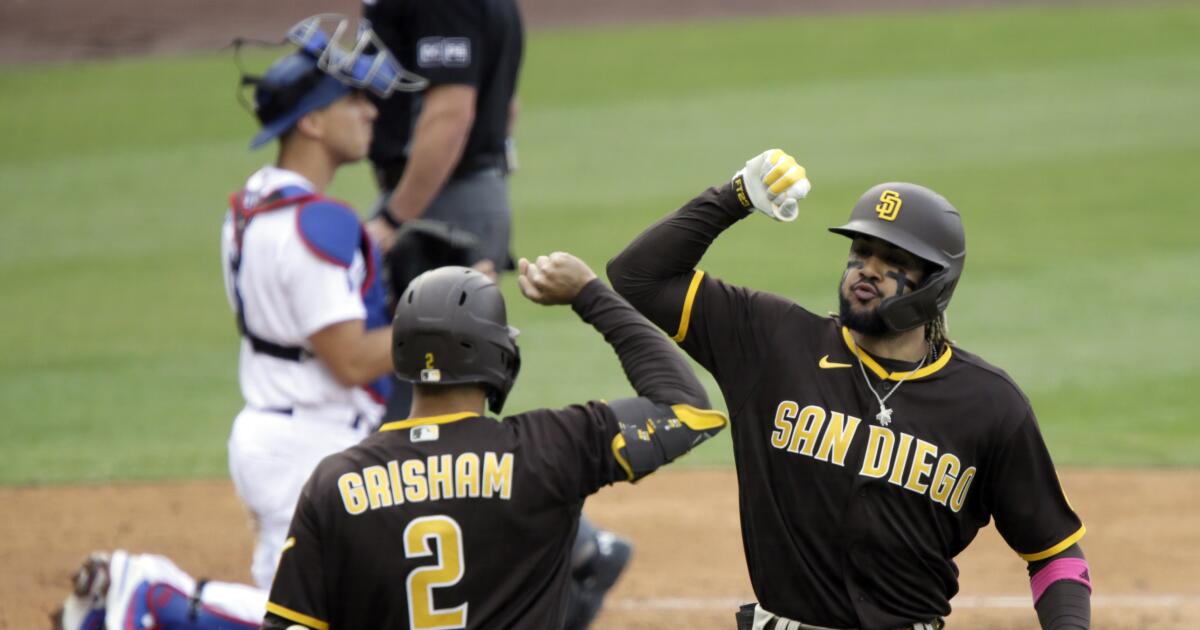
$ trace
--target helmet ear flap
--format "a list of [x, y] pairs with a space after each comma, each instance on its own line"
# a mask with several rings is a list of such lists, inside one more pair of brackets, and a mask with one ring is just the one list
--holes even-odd
[[916, 289], [901, 296], [891, 296], [883, 300], [879, 307], [879, 313], [885, 324], [893, 331], [901, 332], [913, 329], [935, 319], [947, 307], [958, 279], [957, 275], [951, 279], [950, 270], [940, 269], [931, 275]]
[[514, 342], [512, 346], [512, 354], [505, 363], [505, 377], [502, 385], [488, 388], [488, 409], [495, 414], [500, 414], [513, 385], [519, 373], [521, 365], [520, 349]]

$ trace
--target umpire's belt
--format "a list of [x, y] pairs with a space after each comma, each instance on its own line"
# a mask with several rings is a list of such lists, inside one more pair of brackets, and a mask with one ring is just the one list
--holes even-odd
[[[500, 154], [479, 154], [462, 158], [459, 163], [451, 174], [450, 178], [455, 179], [467, 176], [483, 170], [496, 169], [507, 172], [507, 161], [504, 155]], [[377, 182], [383, 190], [393, 190], [399, 182], [407, 165], [407, 160], [398, 160], [393, 162], [387, 162], [376, 164], [375, 173]]]
[[[854, 630], [812, 625], [778, 616], [766, 610], [759, 605], [755, 605], [752, 630]], [[896, 630], [942, 630], [944, 623], [940, 617], [926, 622], [918, 622]]]

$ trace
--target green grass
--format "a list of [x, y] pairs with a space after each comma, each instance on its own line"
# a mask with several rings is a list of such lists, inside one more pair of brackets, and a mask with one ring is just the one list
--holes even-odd
[[[1030, 395], [1057, 462], [1092, 465], [1200, 465], [1200, 430], [1184, 407], [1190, 384], [1200, 382], [1195, 314], [1200, 310], [1195, 183], [1200, 175], [1200, 88], [1193, 69], [1200, 66], [1200, 8], [1166, 5], [1158, 7], [1023, 9], [753, 20], [693, 25], [535, 31], [530, 36], [522, 84], [523, 113], [518, 130], [523, 169], [514, 177], [515, 247], [519, 256], [569, 249], [600, 268], [632, 235], [703, 188], [724, 180], [746, 159], [767, 146], [783, 146], [808, 166], [815, 188], [794, 225], [751, 220], [723, 235], [702, 264], [711, 274], [791, 296], [818, 313], [830, 309], [847, 243], [823, 229], [843, 221], [858, 193], [880, 180], [916, 180], [939, 189], [963, 210], [971, 255], [951, 312], [953, 338], [1011, 373]], [[226, 432], [241, 403], [236, 384], [236, 335], [220, 284], [217, 236], [227, 194], [272, 153], [245, 151], [255, 125], [234, 100], [236, 73], [228, 56], [199, 55], [0, 70], [0, 290], [0, 483], [224, 476]], [[524, 370], [508, 409], [624, 396], [629, 390], [610, 351], [566, 309], [543, 309], [520, 300], [510, 277], [504, 284], [513, 322], [523, 329]], [[374, 196], [365, 166], [342, 173], [330, 193], [364, 207]], [[720, 438], [684, 460], [688, 465], [728, 463], [728, 438]]]

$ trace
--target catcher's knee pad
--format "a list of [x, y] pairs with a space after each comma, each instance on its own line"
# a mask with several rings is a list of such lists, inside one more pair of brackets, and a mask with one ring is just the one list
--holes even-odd
[[571, 580], [568, 590], [568, 603], [565, 630], [582, 630], [588, 627], [601, 608], [606, 594], [615, 584], [627, 565], [632, 553], [632, 544], [610, 532], [596, 529], [582, 521], [573, 561]]
[[125, 627], [143, 630], [255, 630], [260, 627], [259, 622], [232, 618], [203, 605], [199, 598], [204, 582], [199, 581], [194, 595], [187, 594], [169, 584], [158, 582], [144, 582], [136, 591], [125, 618]]

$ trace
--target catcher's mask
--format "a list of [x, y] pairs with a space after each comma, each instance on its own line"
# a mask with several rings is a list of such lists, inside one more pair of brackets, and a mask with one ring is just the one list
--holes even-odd
[[861, 235], [873, 237], [905, 250], [936, 268], [910, 293], [884, 298], [879, 307], [879, 313], [885, 324], [893, 331], [910, 330], [933, 320], [947, 308], [965, 264], [965, 235], [959, 213], [946, 199], [929, 188], [909, 183], [884, 183], [871, 188], [859, 198], [851, 213], [850, 219], [844, 226], [829, 228], [832, 232], [852, 238]]
[[239, 38], [234, 40], [235, 60], [242, 67], [240, 48], [247, 44], [273, 46], [294, 45], [298, 50], [275, 61], [262, 76], [257, 76], [242, 70], [241, 87], [254, 86], [253, 105], [247, 103], [240, 88], [238, 97], [258, 119], [262, 127], [249, 146], [254, 149], [287, 132], [306, 114], [323, 108], [355, 90], [367, 90], [384, 99], [396, 91], [418, 91], [427, 85], [427, 80], [404, 69], [365, 22], [353, 27], [351, 19], [339, 14], [319, 14], [301, 21], [290, 29], [282, 42], [264, 42]]
[[520, 369], [520, 354], [515, 341], [518, 331], [507, 324], [505, 303], [498, 286], [484, 274], [465, 267], [449, 266], [423, 273], [411, 282], [397, 303], [393, 327], [393, 365], [399, 379], [427, 385], [482, 384], [487, 392], [489, 409], [497, 415], [500, 411]]

